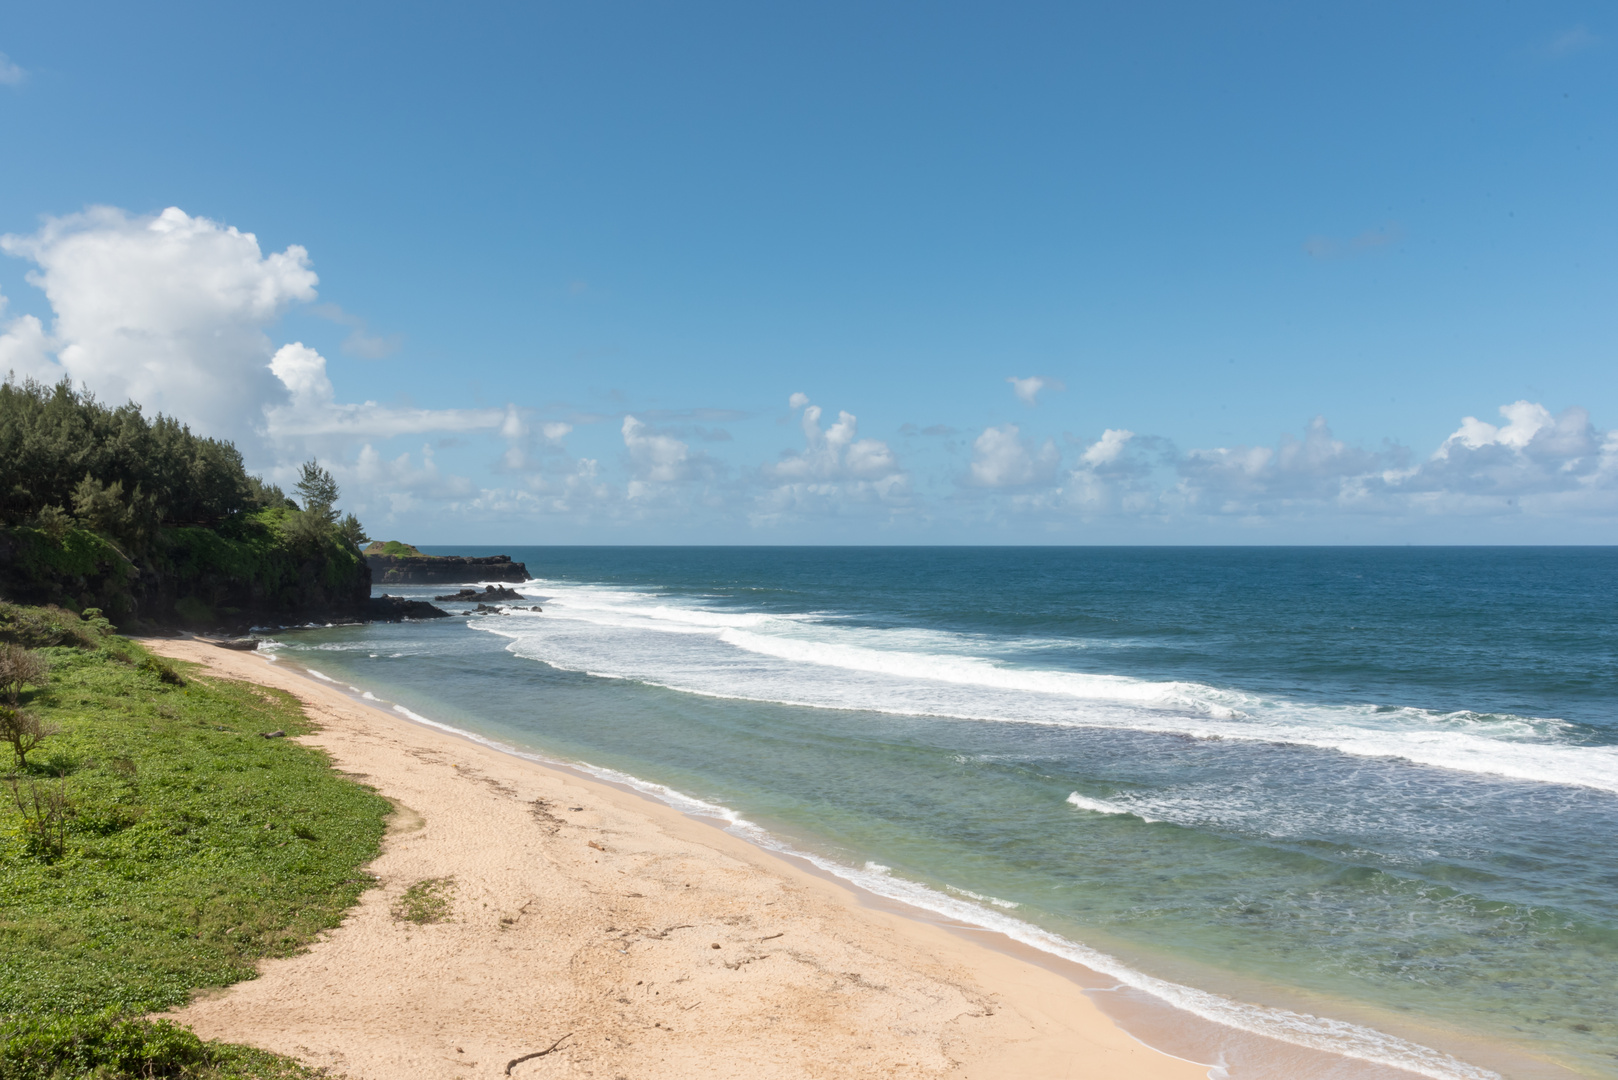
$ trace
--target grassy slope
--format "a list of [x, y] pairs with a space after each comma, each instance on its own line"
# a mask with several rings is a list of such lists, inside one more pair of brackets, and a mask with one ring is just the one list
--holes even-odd
[[[71, 1025], [74, 1017], [129, 1015], [181, 1004], [194, 988], [220, 986], [252, 976], [256, 959], [295, 952], [321, 930], [334, 926], [370, 881], [362, 868], [377, 852], [389, 806], [375, 793], [336, 774], [322, 752], [259, 732], [302, 733], [310, 728], [295, 700], [281, 692], [183, 672], [186, 686], [168, 683], [136, 644], [101, 636], [95, 648], [47, 647], [53, 667], [49, 688], [25, 703], [64, 730], [30, 756], [30, 770], [18, 777], [22, 788], [62, 786], [73, 804], [65, 852], [53, 857], [29, 842], [11, 792], [0, 787], [0, 1015], [12, 1038], [11, 1052], [0, 1054], [0, 1079], [52, 1074], [21, 1069], [17, 1040], [38, 1036], [46, 1017]], [[265, 1055], [218, 1049], [211, 1058], [217, 1069], [159, 1075], [294, 1075]]]

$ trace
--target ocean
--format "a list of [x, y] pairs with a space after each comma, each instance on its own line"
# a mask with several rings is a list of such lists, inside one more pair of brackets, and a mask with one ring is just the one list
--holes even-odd
[[[436, 554], [511, 554], [537, 578], [520, 589], [544, 611], [278, 632], [274, 654], [409, 715], [634, 786], [878, 893], [1084, 964], [1142, 1008], [1165, 1001], [1223, 1030], [1342, 1053], [1379, 1076], [1396, 1069], [1436, 1078], [1618, 1074], [1618, 548], [533, 548], [424, 548]], [[1231, 1077], [1268, 1075], [1254, 1050], [1204, 1033], [1190, 1057], [1224, 1056]], [[429, 597], [444, 587], [389, 590]]]

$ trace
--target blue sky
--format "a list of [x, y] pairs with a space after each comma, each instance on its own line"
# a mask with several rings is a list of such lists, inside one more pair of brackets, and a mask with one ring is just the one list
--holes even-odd
[[281, 478], [310, 453], [329, 463], [372, 532], [426, 543], [665, 542], [1613, 542], [1618, 522], [1618, 80], [1618, 24], [1602, 4], [1261, 5], [655, 4], [141, 6], [62, 3], [11, 9], [0, 26], [0, 234], [0, 366], [43, 379], [64, 375], [236, 440], [254, 467]]

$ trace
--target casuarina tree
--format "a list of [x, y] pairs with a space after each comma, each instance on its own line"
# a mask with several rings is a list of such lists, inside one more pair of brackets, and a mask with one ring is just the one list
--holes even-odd
[[329, 524], [337, 520], [333, 508], [339, 497], [339, 489], [331, 473], [319, 465], [317, 460], [312, 459], [301, 466], [300, 478], [295, 487], [301, 499], [303, 512], [316, 514]]

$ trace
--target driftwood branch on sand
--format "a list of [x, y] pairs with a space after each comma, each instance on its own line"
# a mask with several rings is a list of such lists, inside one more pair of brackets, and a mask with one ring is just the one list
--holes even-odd
[[517, 1057], [508, 1062], [505, 1068], [505, 1075], [510, 1076], [513, 1068], [523, 1062], [548, 1055], [559, 1048], [562, 1043], [574, 1033], [568, 1033], [558, 1039], [546, 1049]]

